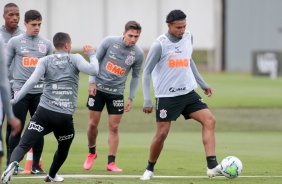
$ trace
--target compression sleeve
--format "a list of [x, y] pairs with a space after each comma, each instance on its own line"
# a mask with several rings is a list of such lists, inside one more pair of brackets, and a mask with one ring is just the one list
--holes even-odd
[[93, 75], [93, 76], [98, 74], [99, 68], [98, 60], [97, 59], [94, 52], [86, 55], [89, 57], [90, 61], [90, 63], [84, 59], [81, 55], [77, 54], [74, 56], [76, 56], [76, 60], [75, 60], [77, 68], [82, 72], [89, 75]]
[[10, 101], [14, 104], [21, 100], [38, 82], [40, 79], [44, 74], [46, 70], [45, 65], [44, 67], [44, 62], [46, 58], [46, 57], [39, 59], [38, 63], [34, 71], [30, 77], [25, 83], [21, 89], [16, 93], [14, 99], [13, 99]]
[[147, 56], [143, 72], [142, 81], [143, 88], [144, 102], [144, 107], [152, 107], [152, 103], [150, 93], [150, 82], [151, 74], [156, 65], [159, 61], [161, 57], [162, 52], [162, 48], [159, 42], [157, 41], [155, 41], [152, 45]]
[[203, 79], [198, 71], [196, 66], [193, 60], [194, 59], [190, 59], [190, 63], [191, 69], [197, 82], [203, 90], [207, 89], [209, 86], [205, 83], [204, 79]]
[[8, 120], [14, 117], [14, 116], [11, 105], [10, 104], [11, 91], [10, 90], [10, 84], [8, 78], [8, 68], [5, 60], [5, 56], [4, 45], [2, 37], [0, 37], [0, 75], [0, 85], [1, 97], [3, 105], [4, 110], [7, 115], [7, 118]]

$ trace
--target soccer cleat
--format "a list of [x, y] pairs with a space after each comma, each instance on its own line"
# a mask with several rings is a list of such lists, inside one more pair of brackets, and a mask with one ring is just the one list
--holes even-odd
[[209, 178], [213, 178], [217, 176], [223, 176], [222, 172], [221, 171], [221, 166], [219, 163], [217, 166], [212, 169], [207, 168], [207, 175]]
[[60, 175], [56, 175], [55, 178], [53, 178], [48, 175], [47, 175], [44, 180], [46, 182], [63, 182], [64, 180], [64, 178], [59, 176]]
[[9, 180], [10, 181], [15, 169], [17, 169], [17, 168], [19, 165], [19, 163], [15, 161], [13, 162], [11, 162], [7, 168], [3, 173], [1, 177], [2, 183], [4, 184], [8, 184]]
[[14, 175], [18, 175], [18, 171], [19, 172], [17, 167], [16, 169], [15, 167], [13, 174]]
[[46, 174], [46, 172], [39, 167], [35, 168], [32, 168], [31, 170], [31, 174]]
[[85, 170], [89, 170], [92, 166], [94, 161], [97, 157], [98, 156], [97, 153], [93, 154], [92, 153], [88, 153], [88, 154], [83, 167], [84, 167]]
[[152, 171], [146, 170], [145, 171], [143, 175], [140, 179], [141, 180], [151, 180], [149, 179], [153, 178], [154, 175]]
[[108, 164], [106, 168], [107, 171], [120, 172], [122, 172], [122, 169], [118, 168], [115, 164], [116, 163], [112, 162]]

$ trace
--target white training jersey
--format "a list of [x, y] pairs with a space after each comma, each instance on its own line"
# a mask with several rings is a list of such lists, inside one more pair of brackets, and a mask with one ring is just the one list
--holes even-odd
[[197, 84], [194, 76], [190, 66], [190, 61], [193, 50], [191, 36], [190, 32], [186, 31], [183, 36], [183, 37], [179, 42], [175, 43], [171, 42], [164, 34], [158, 37], [157, 40], [160, 44], [162, 48], [162, 52], [161, 57], [159, 61], [156, 65], [152, 73], [152, 77], [155, 94], [155, 97], [159, 98], [160, 97], [171, 97], [183, 95], [188, 93], [197, 88]]

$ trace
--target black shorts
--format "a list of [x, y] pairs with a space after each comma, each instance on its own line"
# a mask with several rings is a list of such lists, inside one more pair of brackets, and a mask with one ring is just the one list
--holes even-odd
[[124, 96], [122, 95], [118, 95], [106, 93], [98, 90], [97, 91], [95, 96], [89, 95], [88, 99], [87, 104], [88, 109], [94, 111], [102, 111], [106, 103], [108, 114], [123, 114], [124, 110]]
[[72, 141], [75, 135], [73, 120], [73, 119], [72, 115], [56, 112], [52, 111], [40, 106], [38, 106], [38, 107], [35, 114], [34, 114], [26, 128], [25, 133], [24, 131], [25, 136], [23, 137], [22, 138], [21, 142], [25, 145], [34, 145], [38, 139], [51, 132], [53, 132], [58, 142], [64, 141], [69, 142], [67, 141]]
[[181, 114], [183, 115], [185, 119], [190, 119], [189, 115], [194, 112], [198, 111], [199, 110], [208, 108], [208, 107], [201, 97], [200, 97], [194, 90], [189, 93], [184, 95], [174, 97], [170, 97], [156, 98], [156, 120], [157, 122], [170, 121], [176, 121], [176, 120], [180, 115]]

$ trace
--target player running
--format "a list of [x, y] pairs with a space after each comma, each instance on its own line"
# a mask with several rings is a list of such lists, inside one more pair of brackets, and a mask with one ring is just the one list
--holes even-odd
[[16, 104], [18, 102], [39, 82], [41, 77], [45, 76], [44, 83], [44, 89], [38, 106], [35, 113], [32, 117], [22, 137], [18, 146], [14, 150], [11, 156], [11, 162], [7, 169], [3, 173], [1, 178], [4, 184], [9, 182], [14, 171], [19, 166], [18, 162], [20, 162], [28, 151], [36, 142], [36, 140], [41, 139], [45, 135], [53, 132], [58, 142], [58, 148], [54, 155], [53, 161], [48, 174], [44, 180], [46, 182], [62, 182], [65, 180], [57, 174], [58, 171], [66, 159], [73, 139], [75, 135], [73, 120], [73, 115], [77, 105], [77, 101], [79, 74], [80, 71], [89, 75], [97, 75], [99, 67], [93, 48], [90, 46], [84, 46], [83, 51], [90, 59], [91, 63], [88, 63], [80, 54], [70, 54], [71, 48], [71, 39], [68, 34], [59, 32], [53, 36], [53, 43], [57, 51], [56, 53], [40, 59], [36, 68], [32, 75], [26, 82], [20, 91], [16, 95], [12, 102]]

